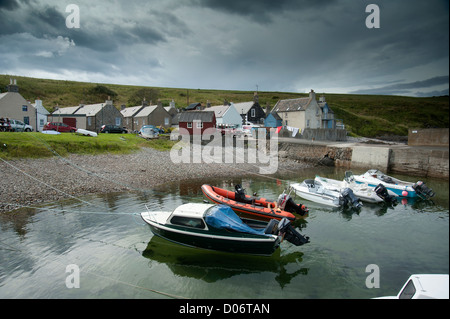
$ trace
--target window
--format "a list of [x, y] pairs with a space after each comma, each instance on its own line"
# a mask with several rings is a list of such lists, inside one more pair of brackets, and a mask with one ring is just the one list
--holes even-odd
[[169, 125], [169, 119], [170, 118], [166, 117], [164, 119], [164, 125], [167, 125], [165, 126]]
[[121, 118], [120, 117], [116, 117], [115, 120], [115, 124], [118, 126], [122, 125], [121, 124]]
[[306, 127], [310, 127], [310, 121], [308, 118], [306, 125]]
[[399, 299], [411, 299], [414, 295], [416, 292], [416, 290], [414, 284], [412, 280], [409, 280], [409, 281], [399, 296]]
[[28, 109], [27, 105], [22, 105], [22, 110], [23, 112], [27, 112], [28, 110]]
[[203, 122], [197, 122], [196, 125], [197, 128], [203, 128]]
[[92, 117], [88, 117], [87, 119], [88, 123], [88, 126], [91, 126], [92, 124]]
[[188, 122], [187, 124], [187, 128], [192, 128], [192, 122]]
[[25, 116], [24, 119], [24, 123], [28, 125], [30, 124], [30, 121], [28, 116]]
[[171, 224], [177, 225], [190, 227], [204, 229], [205, 227], [205, 225], [202, 219], [197, 218], [183, 217], [179, 216], [175, 216], [171, 218]]
[[256, 111], [253, 107], [253, 109], [251, 109], [251, 117], [255, 117], [256, 115]]

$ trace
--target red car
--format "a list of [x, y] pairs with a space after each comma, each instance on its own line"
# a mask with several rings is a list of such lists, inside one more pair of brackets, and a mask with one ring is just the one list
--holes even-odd
[[49, 123], [45, 124], [43, 130], [51, 130], [61, 132], [74, 132], [78, 129], [77, 128], [70, 126], [64, 123], [58, 122], [47, 122]]

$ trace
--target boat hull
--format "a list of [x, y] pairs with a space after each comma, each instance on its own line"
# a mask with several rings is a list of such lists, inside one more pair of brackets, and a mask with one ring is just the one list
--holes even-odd
[[299, 184], [300, 183], [294, 183], [296, 184], [291, 184], [291, 188], [294, 190], [295, 194], [307, 200], [315, 202], [324, 205], [332, 207], [341, 207], [342, 205], [338, 192], [336, 192], [336, 196], [326, 195], [328, 194], [314, 192], [303, 183]]
[[146, 223], [148, 223], [152, 232], [156, 235], [165, 239], [185, 246], [226, 252], [268, 256], [272, 255], [279, 246], [281, 241], [281, 237], [274, 235], [257, 235], [234, 233], [229, 233], [225, 235], [219, 232], [198, 230], [194, 229], [187, 231], [181, 227], [165, 224], [160, 224], [145, 217], [145, 213], [140, 214]]
[[316, 176], [315, 180], [321, 182], [326, 188], [333, 189], [340, 191], [345, 188], [349, 188], [353, 191], [354, 195], [364, 202], [369, 203], [378, 203], [383, 202], [383, 199], [378, 196], [375, 192], [373, 187], [370, 187], [364, 184], [358, 184], [354, 182], [350, 183], [344, 181], [340, 181], [332, 179]]
[[378, 178], [371, 176], [375, 173], [381, 174], [381, 172], [373, 170], [370, 170], [364, 174], [360, 175], [355, 175], [354, 178], [356, 183], [361, 184], [366, 184], [370, 187], [375, 188], [378, 184], [382, 184], [387, 190], [392, 192], [396, 195], [400, 197], [405, 197], [414, 198], [419, 197], [413, 187], [413, 183], [403, 181], [390, 177], [386, 175], [385, 176], [392, 179], [396, 183], [388, 183]]
[[246, 195], [246, 199], [250, 201], [253, 199], [256, 204], [247, 204], [239, 202], [235, 200], [235, 193], [230, 191], [204, 184], [201, 188], [206, 198], [212, 202], [218, 204], [222, 204], [230, 206], [236, 213], [240, 213], [252, 215], [264, 219], [275, 219], [280, 220], [283, 218], [287, 218], [292, 221], [296, 219], [295, 215], [286, 211], [274, 209], [275, 203], [267, 200], [264, 198], [257, 198]]

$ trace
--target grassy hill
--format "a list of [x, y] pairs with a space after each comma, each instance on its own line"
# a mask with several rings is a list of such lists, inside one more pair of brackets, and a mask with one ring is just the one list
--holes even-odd
[[[204, 104], [209, 100], [212, 105], [221, 105], [225, 100], [236, 103], [253, 100], [254, 91], [241, 91], [152, 87], [108, 84], [42, 79], [8, 75], [0, 75], [0, 92], [5, 92], [11, 78], [16, 78], [19, 90], [23, 97], [31, 101], [40, 98], [47, 109], [52, 112], [55, 106], [63, 107], [79, 105], [82, 100], [86, 104], [104, 102], [108, 95], [112, 97], [117, 108], [122, 105], [131, 106], [138, 105], [143, 96], [155, 103], [157, 98], [161, 99], [163, 105], [168, 105], [173, 98], [177, 107], [182, 108], [193, 102], [200, 102]], [[317, 96], [324, 94], [329, 105], [335, 113], [335, 118], [343, 120], [347, 130], [354, 136], [373, 137], [391, 135], [408, 135], [408, 128], [428, 128], [432, 127], [449, 128], [449, 97], [426, 97], [422, 98], [398, 96], [366, 95], [335, 94], [323, 92], [316, 92]], [[303, 97], [308, 95], [299, 93], [259, 91], [259, 102], [264, 108], [268, 102], [272, 109], [278, 100]]]

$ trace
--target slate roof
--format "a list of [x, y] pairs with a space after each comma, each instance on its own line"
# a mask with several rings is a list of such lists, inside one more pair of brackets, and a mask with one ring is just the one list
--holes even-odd
[[136, 114], [133, 116], [138, 117], [144, 117], [149, 115], [159, 106], [157, 105], [152, 105], [150, 106], [146, 106]]
[[213, 122], [214, 118], [214, 111], [187, 111], [189, 112], [184, 112], [180, 113], [179, 122], [192, 122], [195, 120], [199, 120], [202, 122]]
[[274, 118], [276, 120], [282, 120], [282, 119], [278, 114], [277, 112], [273, 111], [268, 114], [271, 114]]
[[128, 107], [120, 111], [124, 117], [131, 117], [135, 115], [143, 106], [141, 105], [138, 106]]
[[250, 101], [252, 102], [245, 102], [237, 103], [233, 103], [235, 107], [239, 114], [247, 114], [253, 105], [255, 104], [254, 101]]
[[100, 112], [104, 104], [105, 103], [100, 103], [96, 104], [84, 105], [81, 107], [75, 112], [72, 114], [77, 114], [89, 116], [93, 116], [99, 112]]
[[230, 105], [220, 105], [218, 106], [214, 106], [207, 108], [207, 111], [214, 111], [215, 113], [216, 119], [219, 118], [223, 117], [226, 112], [227, 112], [230, 107]]
[[309, 97], [304, 97], [306, 98], [289, 99], [283, 100], [278, 101], [276, 105], [274, 106], [273, 111], [278, 112], [279, 112], [301, 111], [306, 109], [311, 101]]

